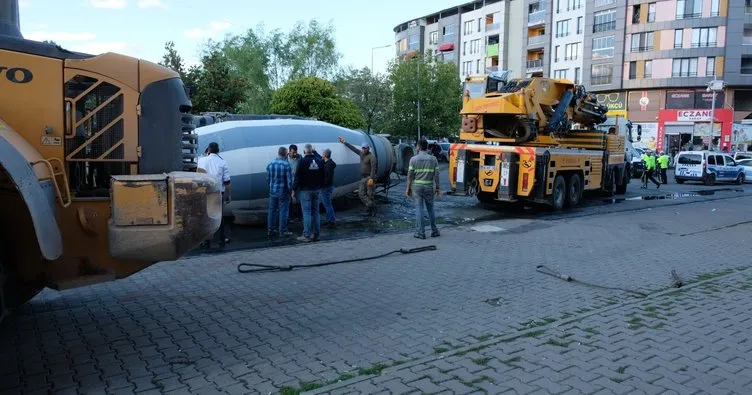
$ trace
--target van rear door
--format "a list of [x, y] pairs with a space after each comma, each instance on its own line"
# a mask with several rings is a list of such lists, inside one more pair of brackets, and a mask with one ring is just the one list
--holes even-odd
[[676, 176], [683, 178], [693, 178], [700, 179], [703, 175], [703, 157], [702, 153], [684, 153], [679, 155], [676, 166], [676, 171], [675, 169]]

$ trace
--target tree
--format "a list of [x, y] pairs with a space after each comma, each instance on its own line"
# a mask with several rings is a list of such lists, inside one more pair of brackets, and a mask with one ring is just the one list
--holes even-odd
[[187, 79], [190, 83], [195, 84], [196, 91], [192, 100], [195, 113], [210, 111], [225, 112], [237, 112], [241, 104], [246, 100], [248, 91], [248, 84], [245, 78], [234, 73], [229, 61], [221, 51], [212, 51], [202, 57], [202, 68], [192, 68]]
[[185, 79], [186, 74], [185, 71], [183, 58], [179, 54], [175, 48], [175, 45], [173, 41], [168, 41], [165, 45], [165, 53], [162, 58], [159, 64], [165, 67], [172, 69], [180, 75], [181, 79]]
[[334, 83], [338, 90], [343, 96], [351, 101], [358, 107], [366, 125], [366, 129], [370, 134], [374, 129], [379, 130], [386, 130], [386, 122], [387, 114], [392, 98], [392, 91], [388, 79], [382, 75], [374, 75], [368, 67], [356, 70], [349, 70], [342, 73], [336, 78]]
[[297, 115], [307, 117], [314, 117], [322, 121], [352, 129], [361, 129], [365, 127], [365, 123], [356, 105], [348, 100], [338, 96], [335, 86], [330, 82], [317, 77], [306, 77], [286, 83], [282, 88], [275, 91], [271, 99], [270, 112], [277, 114]]
[[313, 76], [321, 78], [332, 78], [342, 55], [336, 51], [335, 30], [332, 24], [323, 27], [316, 19], [309, 21], [307, 28], [301, 21], [297, 23], [287, 36], [287, 45], [286, 50], [290, 52], [287, 58], [291, 63], [291, 78], [295, 79], [307, 76]]
[[462, 102], [462, 90], [460, 81], [458, 76], [459, 72], [455, 64], [434, 60], [429, 54], [426, 58], [419, 56], [409, 59], [402, 59], [394, 61], [389, 68], [389, 78], [393, 88], [393, 100], [389, 111], [390, 133], [400, 136], [417, 136], [418, 124], [418, 103], [420, 103], [420, 124], [421, 136], [442, 137], [456, 134], [460, 127], [461, 120], [460, 113]]

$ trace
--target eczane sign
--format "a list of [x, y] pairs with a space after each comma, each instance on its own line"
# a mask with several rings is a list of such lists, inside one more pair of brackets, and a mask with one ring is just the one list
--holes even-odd
[[677, 110], [677, 121], [711, 121], [711, 110]]

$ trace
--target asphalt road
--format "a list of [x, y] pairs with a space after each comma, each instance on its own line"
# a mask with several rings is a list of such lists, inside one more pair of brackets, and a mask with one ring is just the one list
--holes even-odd
[[[0, 389], [5, 393], [296, 393], [307, 389], [328, 393], [495, 393], [510, 389], [517, 392], [640, 393], [744, 392], [752, 381], [749, 334], [750, 277], [749, 242], [752, 220], [750, 187], [727, 186], [667, 185], [658, 191], [633, 189], [624, 200], [597, 203], [569, 212], [553, 214], [534, 212], [516, 213], [487, 221], [443, 226], [440, 239], [418, 240], [399, 232], [310, 244], [195, 256], [175, 262], [163, 262], [123, 280], [60, 292], [46, 290], [6, 321], [0, 331]], [[260, 274], [239, 274], [237, 263], [305, 264], [375, 255], [398, 249], [436, 245], [438, 250], [329, 267]], [[564, 281], [535, 271], [539, 264], [599, 287]], [[672, 269], [690, 286], [672, 294]], [[619, 287], [650, 295], [646, 299], [633, 293], [601, 287]]]

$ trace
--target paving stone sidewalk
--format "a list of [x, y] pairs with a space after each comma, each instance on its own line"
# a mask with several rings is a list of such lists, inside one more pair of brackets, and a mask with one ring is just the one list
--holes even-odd
[[511, 336], [502, 337], [423, 359], [417, 362], [384, 369], [377, 374], [364, 376], [309, 392], [313, 394], [466, 394], [470, 393], [631, 394], [748, 394], [752, 388], [752, 315], [749, 310], [752, 299], [752, 270], [719, 272], [717, 278], [705, 280], [691, 286], [655, 297], [590, 312], [561, 324], [549, 324]]
[[[403, 234], [295, 247], [230, 253], [161, 263], [124, 280], [61, 292], [46, 291], [6, 322], [0, 333], [0, 391], [11, 393], [193, 393], [264, 394], [291, 391], [381, 370], [386, 366], [442, 353], [460, 346], [476, 346], [480, 341], [561, 322], [574, 315], [635, 299], [622, 292], [573, 285], [538, 273], [534, 268], [540, 263], [584, 281], [654, 293], [670, 285], [670, 271], [676, 268], [685, 280], [749, 264], [749, 241], [752, 197], [589, 217], [542, 220], [530, 219], [489, 222], [492, 232], [475, 231], [471, 226], [446, 229], [440, 238], [420, 241]], [[412, 255], [398, 255], [368, 262], [260, 275], [238, 274], [237, 263], [303, 264], [376, 255], [395, 249], [437, 244], [439, 250]]]

